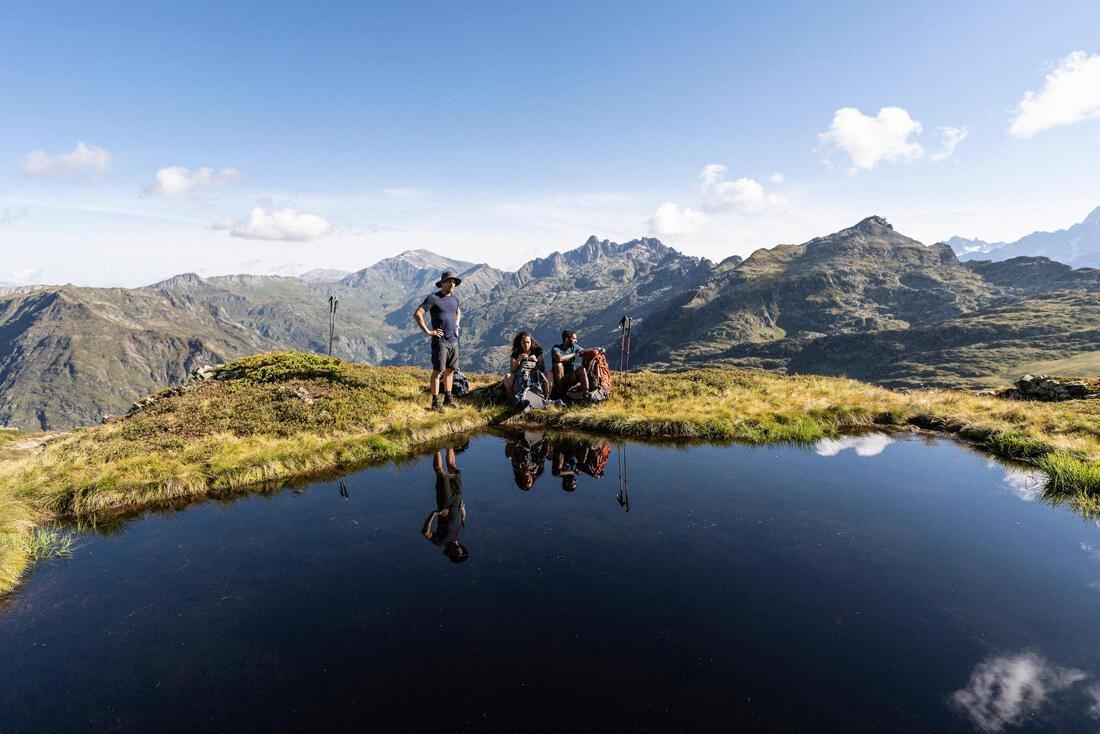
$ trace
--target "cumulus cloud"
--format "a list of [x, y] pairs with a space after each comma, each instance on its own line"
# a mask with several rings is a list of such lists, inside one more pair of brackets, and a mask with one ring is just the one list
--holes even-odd
[[815, 443], [814, 448], [818, 455], [830, 457], [835, 456], [845, 450], [852, 449], [858, 457], [869, 457], [881, 454], [887, 446], [893, 443], [893, 439], [886, 434], [870, 434], [863, 436], [851, 436], [838, 439], [822, 439]]
[[0, 226], [7, 226], [27, 217], [29, 212], [28, 207], [6, 207], [0, 211]]
[[922, 132], [922, 124], [911, 118], [907, 110], [897, 107], [882, 107], [875, 117], [865, 115], [855, 108], [837, 109], [829, 130], [817, 136], [823, 144], [830, 145], [850, 155], [854, 170], [871, 170], [884, 161], [895, 161], [906, 162], [921, 158], [924, 153], [922, 146], [913, 139]]
[[113, 159], [112, 154], [100, 147], [79, 142], [72, 152], [51, 156], [41, 149], [32, 151], [23, 158], [22, 170], [25, 175], [47, 177], [64, 177], [83, 172], [103, 173], [107, 171]]
[[[267, 213], [263, 207], [257, 207], [252, 210], [248, 221], [234, 222], [227, 227], [231, 236], [251, 239], [293, 241], [310, 241], [323, 236], [331, 230], [331, 225], [327, 219], [318, 215], [300, 213], [290, 207]], [[226, 222], [216, 223], [215, 228], [225, 228]]]
[[728, 180], [728, 168], [719, 164], [708, 164], [700, 174], [700, 179], [703, 196], [703, 207], [704, 211], [719, 212], [737, 211], [744, 213], [758, 212], [764, 207], [766, 199], [763, 187], [759, 182], [749, 178], [739, 178], [735, 180]]
[[9, 272], [5, 278], [0, 279], [0, 284], [11, 286], [20, 286], [29, 285], [39, 281], [44, 272], [44, 268], [24, 268]]
[[659, 236], [672, 236], [686, 234], [697, 230], [706, 222], [705, 214], [686, 208], [681, 209], [677, 204], [670, 202], [665, 202], [648, 218], [647, 223], [650, 233]]
[[1089, 677], [1084, 671], [1052, 664], [1034, 652], [1013, 655], [992, 657], [980, 663], [973, 671], [966, 687], [951, 694], [952, 703], [967, 715], [979, 730], [992, 733], [1001, 732], [1005, 727], [1019, 725], [1026, 716], [1036, 714], [1053, 694], [1068, 688]]
[[1045, 482], [1045, 473], [1012, 467], [1004, 468], [1003, 482], [1013, 494], [1023, 501], [1029, 502], [1037, 500], [1042, 496], [1042, 492]]
[[171, 166], [156, 170], [155, 181], [144, 188], [147, 194], [174, 196], [194, 191], [200, 188], [211, 188], [222, 187], [239, 179], [240, 173], [237, 169], [226, 167], [217, 172], [208, 167], [201, 167], [193, 172], [183, 166]]
[[966, 128], [946, 126], [938, 128], [943, 139], [940, 148], [931, 154], [929, 158], [934, 161], [941, 161], [950, 158], [959, 144], [968, 137], [968, 132]]
[[1043, 87], [1039, 92], [1027, 91], [1019, 103], [1008, 132], [1015, 137], [1028, 138], [1039, 132], [1053, 127], [1070, 124], [1090, 118], [1100, 117], [1100, 54], [1090, 55], [1083, 51], [1076, 51], [1066, 57], [1046, 76]]

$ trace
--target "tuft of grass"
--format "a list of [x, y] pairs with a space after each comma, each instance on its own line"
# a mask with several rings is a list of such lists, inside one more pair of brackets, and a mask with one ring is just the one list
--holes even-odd
[[29, 558], [35, 562], [55, 558], [71, 558], [75, 542], [75, 534], [56, 527], [37, 527], [25, 536], [24, 540]]

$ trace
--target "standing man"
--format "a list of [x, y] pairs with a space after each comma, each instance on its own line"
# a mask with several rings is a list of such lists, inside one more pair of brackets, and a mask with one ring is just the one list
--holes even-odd
[[[454, 406], [452, 395], [453, 374], [458, 362], [459, 335], [461, 316], [459, 301], [452, 291], [462, 281], [450, 271], [444, 271], [436, 286], [439, 290], [427, 296], [414, 313], [414, 320], [422, 332], [431, 337], [432, 367], [430, 386], [432, 397], [432, 410], [439, 412]], [[439, 397], [441, 376], [444, 390], [444, 401], [440, 406]], [[424, 318], [425, 312], [430, 313], [431, 329], [426, 326]]]

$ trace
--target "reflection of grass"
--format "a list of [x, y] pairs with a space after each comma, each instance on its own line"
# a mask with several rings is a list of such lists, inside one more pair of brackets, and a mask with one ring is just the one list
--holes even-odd
[[[405, 456], [422, 445], [457, 432], [483, 428], [504, 414], [499, 407], [469, 404], [444, 414], [429, 412], [425, 370], [352, 365], [315, 354], [288, 353], [258, 355], [233, 362], [219, 372], [222, 378], [165, 390], [127, 418], [51, 440], [39, 451], [0, 463], [0, 592], [11, 587], [30, 562], [24, 537], [37, 523], [52, 517], [73, 517], [153, 506]], [[956, 434], [988, 450], [1043, 468], [1064, 492], [1100, 492], [1100, 400], [1053, 403], [1013, 402], [956, 391], [894, 392], [846, 379], [709, 369], [675, 373], [641, 372], [617, 376], [613, 399], [597, 406], [531, 412], [518, 420], [556, 427], [631, 437], [763, 442], [784, 441], [811, 442], [849, 428], [911, 425]], [[474, 377], [475, 386], [487, 384], [492, 378]]]

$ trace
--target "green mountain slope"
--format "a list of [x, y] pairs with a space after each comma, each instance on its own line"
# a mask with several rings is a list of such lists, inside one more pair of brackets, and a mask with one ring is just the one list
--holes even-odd
[[299, 277], [237, 275], [205, 278], [186, 273], [138, 290], [52, 287], [14, 289], [0, 295], [0, 424], [36, 429], [85, 425], [126, 410], [134, 399], [185, 379], [194, 367], [266, 349], [328, 350], [328, 297], [339, 298], [334, 355], [373, 364], [427, 364], [429, 343], [413, 324], [412, 313], [445, 268], [462, 275], [463, 368], [494, 373], [505, 368], [510, 340], [518, 329], [530, 330], [548, 348], [566, 327], [579, 331], [583, 345], [608, 347], [617, 365], [617, 324], [624, 313], [636, 318], [633, 364], [660, 367], [722, 365], [857, 377], [889, 385], [967, 385], [999, 381], [1017, 365], [1058, 364], [1087, 369], [1100, 349], [1100, 272], [1033, 257], [961, 263], [947, 245], [926, 246], [899, 233], [880, 217], [870, 217], [848, 229], [798, 245], [780, 245], [718, 263], [683, 255], [652, 238], [617, 243], [590, 237], [581, 247], [528, 262], [514, 273], [446, 258], [421, 250], [406, 252], [350, 274], [312, 273]]

